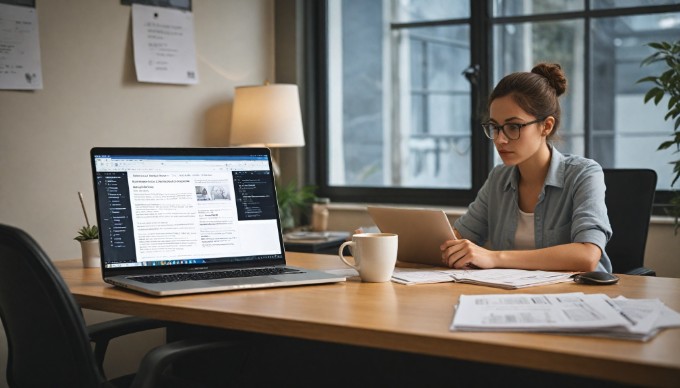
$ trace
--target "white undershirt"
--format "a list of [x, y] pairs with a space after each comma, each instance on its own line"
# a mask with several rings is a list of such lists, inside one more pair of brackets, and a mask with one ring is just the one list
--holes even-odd
[[519, 211], [518, 223], [515, 235], [515, 250], [520, 250], [535, 249], [534, 219], [534, 213], [526, 213], [518, 209]]

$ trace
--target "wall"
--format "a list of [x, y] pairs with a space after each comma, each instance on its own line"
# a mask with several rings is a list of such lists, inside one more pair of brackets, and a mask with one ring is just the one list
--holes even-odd
[[[672, 218], [653, 216], [650, 226], [645, 254], [645, 266], [654, 269], [659, 277], [671, 277], [680, 278], [680, 232], [675, 236]], [[365, 206], [357, 204], [332, 204], [330, 209], [329, 228], [333, 230], [352, 231], [360, 226], [375, 226], [367, 212]], [[446, 210], [452, 224], [465, 210], [457, 208]]]
[[[0, 222], [20, 227], [33, 236], [53, 260], [80, 257], [79, 245], [73, 240], [76, 231], [84, 222], [76, 191], [83, 191], [90, 220], [95, 217], [88, 152], [92, 146], [226, 146], [234, 86], [262, 83], [274, 75], [273, 0], [202, 0], [193, 2], [196, 44], [200, 84], [191, 86], [136, 83], [131, 35], [131, 8], [120, 4], [120, 0], [73, 0], [45, 1], [37, 0], [44, 89], [30, 92], [0, 91]], [[139, 359], [130, 356], [139, 340], [118, 346], [106, 364], [112, 376], [134, 369]], [[0, 386], [5, 385], [6, 341], [0, 329]], [[111, 314], [86, 312], [88, 322], [111, 318]], [[137, 354], [163, 336], [156, 334], [150, 338], [151, 344], [142, 344]]]
[[665, 217], [653, 217], [649, 232], [645, 254], [645, 266], [656, 270], [658, 276], [680, 278], [680, 230], [675, 235], [672, 219]]

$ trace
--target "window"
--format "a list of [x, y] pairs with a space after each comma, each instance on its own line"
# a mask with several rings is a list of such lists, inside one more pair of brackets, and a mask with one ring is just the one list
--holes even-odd
[[643, 44], [652, 41], [674, 41], [680, 37], [680, 12], [659, 14], [603, 17], [592, 21], [591, 36], [591, 57], [588, 70], [590, 74], [590, 116], [589, 121], [591, 145], [590, 156], [606, 167], [647, 167], [656, 170], [658, 177], [657, 190], [670, 190], [673, 176], [672, 167], [669, 162], [678, 158], [671, 155], [673, 150], [655, 151], [662, 141], [670, 140], [669, 136], [673, 130], [672, 121], [663, 121], [667, 104], [640, 104], [650, 84], [636, 84], [636, 80], [648, 75], [661, 73], [661, 66], [640, 68], [640, 62], [652, 52]]
[[[416, 20], [441, 15], [470, 14], [462, 2], [432, 2], [430, 7], [410, 6], [408, 1], [394, 2], [348, 0], [332, 2], [338, 24], [333, 30], [340, 38], [332, 37], [328, 58], [343, 58], [340, 76], [329, 78], [331, 117], [341, 118], [332, 122], [332, 133], [342, 147], [332, 147], [330, 153], [330, 185], [353, 187], [427, 187], [470, 188], [470, 84], [460, 75], [470, 61], [470, 30], [467, 20], [445, 26], [413, 27], [398, 20]], [[460, 166], [455, 169], [447, 168], [453, 165]], [[329, 61], [329, 67], [337, 65]]]
[[645, 44], [652, 41], [675, 40], [680, 34], [680, 4], [671, 0], [488, 0], [329, 0], [321, 3], [322, 22], [318, 27], [319, 50], [316, 57], [319, 71], [317, 94], [325, 114], [320, 115], [320, 152], [316, 154], [317, 182], [322, 194], [337, 201], [411, 203], [466, 206], [474, 197], [493, 164], [499, 162], [491, 143], [483, 136], [480, 124], [486, 113], [486, 100], [491, 89], [506, 73], [530, 70], [535, 63], [547, 61], [560, 63], [567, 73], [570, 88], [562, 99], [563, 119], [557, 146], [563, 153], [575, 153], [595, 159], [604, 167], [649, 167], [658, 171], [660, 192], [671, 190], [671, 152], [657, 152], [656, 147], [672, 133], [672, 123], [663, 120], [666, 107], [642, 103], [648, 86], [635, 81], [659, 70], [639, 65], [652, 51]]

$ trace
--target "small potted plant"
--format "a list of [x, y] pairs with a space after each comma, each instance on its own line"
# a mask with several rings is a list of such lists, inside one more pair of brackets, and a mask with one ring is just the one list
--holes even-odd
[[86, 267], [100, 267], [99, 229], [98, 229], [97, 225], [90, 225], [88, 217], [84, 205], [82, 193], [78, 192], [79, 197], [86, 222], [86, 225], [82, 227], [77, 231], [78, 235], [73, 239], [80, 242], [82, 254], [83, 266]]
[[277, 197], [279, 209], [281, 225], [283, 230], [287, 232], [293, 230], [298, 224], [297, 218], [300, 212], [308, 211], [311, 205], [314, 201], [316, 197], [314, 193], [315, 186], [305, 186], [298, 188], [295, 182], [291, 182], [286, 186], [277, 186]]

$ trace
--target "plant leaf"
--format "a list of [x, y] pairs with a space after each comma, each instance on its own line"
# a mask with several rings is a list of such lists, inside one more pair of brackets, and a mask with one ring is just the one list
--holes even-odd
[[646, 58], [641, 62], [641, 66], [646, 66], [661, 60], [661, 58], [659, 58], [660, 53], [655, 53]]
[[659, 79], [663, 85], [668, 84], [672, 78], [675, 70], [673, 69], [672, 64], [673, 63], [669, 63], [669, 65], [670, 69], [664, 72], [659, 78]]
[[675, 108], [677, 109], [680, 108], [680, 104], [678, 104], [678, 101], [680, 101], [680, 97], [676, 95], [677, 96], [673, 96], [669, 99], [667, 108], [670, 110], [676, 105], [679, 105]]
[[649, 46], [660, 51], [663, 51], [665, 48], [663, 44], [664, 42], [652, 42], [647, 44]]
[[647, 76], [649, 77], [645, 77], [640, 79], [635, 83], [651, 82], [656, 83], [657, 79], [657, 77], [651, 76]]
[[74, 239], [79, 241], [83, 241], [97, 239], [99, 238], [99, 231], [97, 225], [92, 225], [88, 226], [84, 226], [77, 231], [78, 235]]
[[675, 166], [674, 170], [675, 176], [671, 183], [671, 186], [674, 186], [676, 182], [680, 177], [680, 163], [677, 163]]
[[644, 98], [644, 103], [647, 103], [650, 99], [654, 98], [658, 95], [659, 91], [663, 96], [663, 90], [657, 87], [654, 87], [647, 92]]
[[659, 89], [657, 90], [659, 90], [656, 94], [654, 101], [655, 105], [658, 105], [659, 103], [663, 98], [665, 93], [663, 90]]
[[657, 151], [662, 150], [668, 149], [669, 148], [676, 143], [673, 141], [664, 141], [658, 146]]

